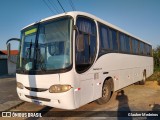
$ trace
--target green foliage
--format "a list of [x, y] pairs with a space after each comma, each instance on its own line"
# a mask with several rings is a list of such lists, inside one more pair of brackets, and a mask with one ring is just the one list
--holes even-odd
[[154, 71], [153, 75], [148, 78], [147, 79], [147, 80], [152, 81], [158, 81], [159, 83], [160, 79], [160, 45], [158, 46], [156, 47], [158, 48], [153, 49], [153, 53], [154, 63]]
[[156, 47], [158, 48], [153, 49], [153, 53], [154, 63], [155, 70], [160, 70], [160, 45], [158, 46]]
[[154, 67], [154, 72], [160, 72], [160, 67]]
[[148, 78], [146, 79], [149, 81], [160, 81], [160, 71], [156, 71]]

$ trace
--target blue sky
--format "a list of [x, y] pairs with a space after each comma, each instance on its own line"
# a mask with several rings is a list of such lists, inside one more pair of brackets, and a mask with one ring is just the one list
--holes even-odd
[[[144, 40], [150, 43], [155, 47], [160, 44], [160, 12], [159, 14], [160, 8], [160, 0], [72, 0], [76, 8], [76, 10], [81, 11], [87, 12], [95, 15], [111, 23]], [[2, 50], [6, 49], [6, 40], [12, 37], [20, 37], [20, 30], [27, 25], [34, 22], [44, 18], [47, 17], [57, 14], [55, 10], [53, 8], [53, 12], [50, 11], [43, 1], [43, 0], [0, 0], [0, 50]], [[65, 10], [67, 11], [71, 11], [72, 10], [69, 4], [68, 0], [59, 0], [62, 4], [63, 5]], [[57, 6], [60, 12], [63, 12], [60, 8], [56, 0], [49, 0], [52, 2]], [[15, 43], [12, 45], [12, 49], [16, 49], [17, 47]], [[49, 4], [48, 0], [44, 0], [48, 3]]]

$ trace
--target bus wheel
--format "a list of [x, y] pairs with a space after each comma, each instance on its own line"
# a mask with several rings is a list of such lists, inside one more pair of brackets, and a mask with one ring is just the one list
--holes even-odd
[[143, 79], [140, 81], [139, 82], [140, 85], [145, 85], [146, 77], [146, 72], [144, 70], [143, 75]]
[[108, 102], [110, 100], [111, 96], [111, 84], [110, 79], [108, 80], [106, 80], [103, 85], [102, 92], [102, 97], [95, 101], [99, 104], [104, 104]]

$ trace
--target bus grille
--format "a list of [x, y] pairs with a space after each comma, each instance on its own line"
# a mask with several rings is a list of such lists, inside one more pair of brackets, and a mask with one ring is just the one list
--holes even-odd
[[27, 89], [31, 91], [38, 92], [42, 92], [47, 90], [49, 89], [41, 88], [37, 88], [25, 87]]
[[50, 102], [50, 99], [44, 98], [34, 96], [24, 95], [28, 98], [38, 100], [49, 102]]

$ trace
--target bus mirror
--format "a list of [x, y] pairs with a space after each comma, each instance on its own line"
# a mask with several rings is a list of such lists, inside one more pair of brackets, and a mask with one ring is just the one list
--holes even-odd
[[77, 48], [78, 52], [80, 52], [84, 51], [84, 41], [83, 36], [84, 38], [83, 34], [79, 34], [77, 38]]
[[9, 42], [7, 45], [7, 54], [9, 60], [10, 58], [10, 52], [11, 44]]
[[7, 41], [6, 43], [7, 47], [7, 56], [9, 61], [15, 64], [16, 64], [16, 61], [11, 59], [11, 43], [8, 42], [14, 41], [19, 41], [20, 43], [20, 39], [16, 38], [12, 38], [8, 40]]

